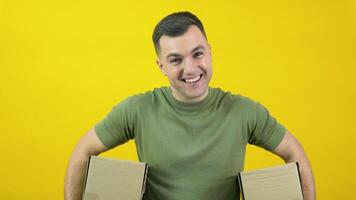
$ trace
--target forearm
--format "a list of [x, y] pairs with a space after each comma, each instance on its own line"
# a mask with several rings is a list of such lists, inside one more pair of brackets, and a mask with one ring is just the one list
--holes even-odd
[[82, 196], [84, 181], [86, 164], [89, 156], [88, 154], [74, 150], [69, 162], [65, 179], [64, 188], [64, 199], [67, 200], [81, 200]]
[[298, 162], [300, 167], [300, 174], [302, 185], [303, 192], [305, 200], [314, 200], [316, 199], [316, 195], [314, 179], [312, 171], [311, 166], [305, 153], [301, 145], [293, 135], [287, 131], [286, 132], [285, 136], [282, 141], [274, 151], [272, 152], [279, 156], [286, 162]]
[[309, 162], [307, 157], [304, 152], [302, 152], [301, 155], [297, 155], [293, 157], [291, 157], [285, 162], [298, 162], [299, 164], [299, 168], [302, 185], [304, 200], [314, 200], [316, 199], [316, 195], [314, 179], [311, 166]]
[[98, 155], [103, 152], [108, 150], [108, 148], [102, 144], [97, 136], [94, 128], [91, 128], [88, 133], [81, 138], [73, 152], [69, 162], [65, 179], [64, 188], [64, 200], [81, 200], [82, 196], [84, 181], [86, 164], [90, 155]]

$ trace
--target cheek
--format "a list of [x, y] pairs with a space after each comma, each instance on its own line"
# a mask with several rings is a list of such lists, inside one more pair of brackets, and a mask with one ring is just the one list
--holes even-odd
[[207, 57], [205, 58], [200, 61], [201, 66], [203, 66], [205, 68], [210, 68], [211, 66], [211, 57]]
[[171, 79], [175, 79], [179, 78], [180, 72], [181, 71], [177, 68], [175, 68], [170, 70], [169, 71], [169, 76]]

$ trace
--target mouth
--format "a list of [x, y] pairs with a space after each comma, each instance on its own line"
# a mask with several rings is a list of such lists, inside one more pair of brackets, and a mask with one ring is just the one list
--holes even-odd
[[201, 79], [203, 75], [204, 74], [200, 74], [200, 75], [194, 77], [181, 79], [182, 81], [186, 83], [191, 84], [199, 82], [200, 79], [201, 81]]

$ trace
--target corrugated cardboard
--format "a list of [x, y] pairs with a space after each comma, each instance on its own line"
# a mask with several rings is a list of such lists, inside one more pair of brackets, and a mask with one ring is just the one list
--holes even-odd
[[303, 196], [302, 189], [299, 172], [299, 168], [298, 163], [289, 163], [284, 165], [273, 167], [257, 170], [239, 173], [239, 178], [238, 178], [240, 187], [241, 195], [244, 200], [303, 200]]
[[83, 200], [141, 200], [144, 192], [147, 172], [147, 163], [119, 160], [99, 157], [95, 156], [90, 156], [87, 167], [86, 176], [84, 185], [83, 196]]

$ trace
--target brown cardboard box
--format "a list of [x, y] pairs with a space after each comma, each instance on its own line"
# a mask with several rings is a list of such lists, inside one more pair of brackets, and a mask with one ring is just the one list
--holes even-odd
[[90, 156], [87, 167], [83, 193], [83, 200], [140, 200], [144, 194], [146, 177], [147, 173], [147, 163], [128, 161], [107, 158], [103, 158], [95, 156]]
[[262, 169], [240, 173], [238, 178], [240, 187], [241, 195], [244, 200], [303, 200], [303, 196], [302, 189], [299, 172], [299, 168], [298, 163], [289, 163], [284, 165]]

